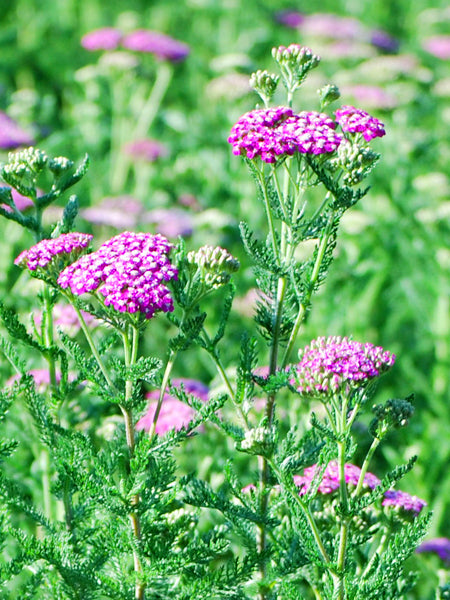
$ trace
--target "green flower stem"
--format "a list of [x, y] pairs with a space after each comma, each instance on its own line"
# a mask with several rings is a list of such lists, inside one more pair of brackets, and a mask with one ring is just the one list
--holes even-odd
[[335, 596], [337, 600], [345, 600], [344, 572], [348, 537], [350, 522], [348, 515], [349, 500], [345, 474], [346, 448], [346, 439], [349, 429], [347, 421], [347, 415], [348, 399], [344, 395], [342, 398], [342, 404], [338, 418], [337, 427], [340, 438], [338, 442], [338, 460], [340, 485], [339, 485], [341, 508], [343, 516], [341, 516], [340, 537], [337, 564], [337, 576], [335, 580]]
[[93, 355], [94, 356], [101, 371], [104, 376], [107, 383], [111, 390], [112, 391], [116, 391], [116, 388], [110, 377], [101, 357], [95, 345], [90, 331], [79, 308], [74, 304], [72, 304], [77, 314], [81, 327], [86, 338]]
[[321, 236], [316, 258], [309, 284], [304, 300], [300, 305], [296, 320], [287, 345], [281, 365], [281, 368], [286, 367], [289, 361], [290, 355], [292, 351], [300, 328], [305, 317], [307, 308], [319, 276], [321, 267], [325, 254], [334, 221], [335, 212], [331, 211], [325, 228]]
[[[125, 404], [120, 406], [124, 419], [127, 444], [131, 460], [134, 454], [135, 444], [134, 423], [132, 410], [129, 406], [133, 390], [133, 382], [130, 380], [126, 380], [125, 385]], [[136, 362], [138, 353], [139, 337], [139, 331], [138, 327], [132, 326], [132, 340], [130, 345], [130, 339], [129, 332], [126, 330], [122, 333], [124, 345], [124, 350], [125, 364], [127, 368], [132, 368]], [[143, 571], [139, 555], [137, 549], [133, 549], [134, 568], [137, 578], [135, 586], [135, 600], [143, 600], [146, 586], [140, 579]], [[132, 527], [134, 537], [137, 543], [141, 540], [141, 528], [139, 515], [136, 511], [132, 511], [129, 516]], [[131, 501], [133, 507], [137, 507], [140, 501], [140, 496], [136, 493]]]
[[156, 76], [151, 93], [150, 94], [141, 110], [140, 115], [138, 119], [132, 135], [132, 140], [139, 136], [146, 135], [153, 122], [172, 79], [174, 69], [172, 65], [169, 61], [159, 61]]
[[274, 221], [271, 208], [270, 203], [268, 196], [264, 173], [262, 170], [258, 171], [259, 175], [260, 185], [263, 197], [269, 229], [272, 240], [272, 245], [273, 251], [277, 262], [281, 267], [280, 258], [280, 253], [277, 244], [277, 238]]
[[299, 506], [307, 520], [321, 556], [324, 561], [329, 564], [331, 562], [330, 558], [321, 538], [319, 529], [315, 521], [314, 517], [308, 504], [304, 503], [298, 492], [298, 490], [291, 485], [290, 484], [286, 485], [286, 477], [273, 460], [269, 459], [270, 466], [279, 479], [283, 484], [284, 489], [288, 492], [294, 501]]
[[112, 193], [119, 193], [123, 191], [123, 187], [128, 173], [129, 165], [128, 157], [122, 155], [122, 147], [127, 137], [128, 125], [124, 117], [126, 110], [128, 98], [127, 97], [128, 85], [125, 85], [124, 78], [116, 77], [111, 82], [111, 100], [112, 106], [111, 129], [111, 143], [110, 184]]
[[164, 372], [157, 405], [154, 416], [149, 433], [150, 438], [153, 438], [155, 434], [156, 426], [168, 384], [171, 372], [173, 368], [178, 352], [171, 350], [169, 352], [169, 357]]
[[[53, 331], [53, 320], [52, 309], [49, 290], [47, 285], [44, 285], [43, 293], [45, 309], [44, 341], [47, 348], [51, 348], [54, 342]], [[49, 369], [50, 381], [52, 393], [56, 392], [57, 390], [56, 367], [54, 358], [51, 352], [45, 357], [48, 363]]]
[[361, 468], [361, 471], [357, 485], [353, 495], [356, 499], [360, 495], [364, 483], [364, 479], [368, 469], [369, 465], [374, 453], [382, 440], [378, 438], [374, 438], [365, 458], [365, 459]]
[[384, 551], [388, 542], [390, 534], [389, 530], [385, 530], [382, 534], [379, 541], [377, 546], [365, 568], [360, 577], [361, 582], [366, 578], [375, 562], [381, 555]]

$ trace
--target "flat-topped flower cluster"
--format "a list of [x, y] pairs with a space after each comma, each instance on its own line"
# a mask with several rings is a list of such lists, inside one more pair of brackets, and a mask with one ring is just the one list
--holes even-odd
[[67, 263], [76, 259], [83, 252], [87, 249], [93, 237], [91, 234], [72, 232], [73, 233], [62, 234], [56, 238], [52, 239], [44, 239], [29, 249], [25, 250], [15, 259], [14, 263], [22, 268], [26, 268], [31, 271], [35, 271], [38, 269], [45, 269], [54, 264], [59, 258]]
[[299, 352], [299, 363], [295, 366], [294, 375], [296, 388], [300, 393], [321, 397], [340, 392], [347, 392], [353, 388], [362, 387], [376, 377], [387, 371], [395, 363], [395, 356], [381, 347], [368, 343], [357, 342], [346, 337], [332, 336], [327, 338], [319, 337]]
[[[344, 134], [361, 134], [367, 142], [374, 138], [385, 135], [384, 126], [380, 121], [365, 111], [351, 106], [344, 106], [336, 111], [336, 121], [324, 113], [312, 111], [303, 111], [297, 114], [290, 108], [285, 106], [280, 106], [273, 108], [257, 109], [244, 114], [232, 128], [227, 141], [233, 146], [233, 154], [243, 156], [249, 159], [259, 158], [265, 163], [274, 163], [284, 157], [293, 155], [297, 153], [313, 155], [319, 155], [334, 152], [346, 138]], [[337, 124], [341, 127], [342, 133], [336, 132]]]
[[100, 246], [98, 250], [82, 257], [62, 271], [58, 278], [58, 284], [65, 289], [69, 289], [75, 296], [87, 293], [99, 293], [103, 298], [104, 306], [110, 306], [119, 312], [142, 313], [148, 320], [158, 311], [169, 312], [173, 311], [173, 301], [170, 291], [164, 283], [177, 277], [177, 269], [171, 264], [168, 255], [173, 245], [163, 236], [143, 233], [124, 232], [112, 238]]

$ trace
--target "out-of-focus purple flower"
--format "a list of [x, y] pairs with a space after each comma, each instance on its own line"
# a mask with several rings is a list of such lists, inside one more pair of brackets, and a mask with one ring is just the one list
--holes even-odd
[[[80, 324], [78, 316], [73, 306], [69, 304], [58, 303], [54, 305], [52, 312], [53, 324], [61, 329], [70, 330], [73, 334], [80, 329]], [[87, 325], [92, 327], [97, 324], [97, 320], [91, 315], [82, 310], [81, 312]], [[42, 324], [42, 312], [33, 313], [34, 323], [38, 327]]]
[[438, 555], [441, 560], [450, 565], [450, 538], [440, 537], [442, 538], [435, 538], [428, 540], [424, 541], [416, 550], [417, 553], [433, 553]]
[[87, 293], [95, 293], [103, 298], [104, 306], [111, 306], [117, 311], [123, 313], [140, 313], [149, 320], [157, 311], [168, 312], [173, 311], [173, 301], [170, 291], [164, 283], [177, 277], [177, 270], [167, 257], [173, 245], [163, 236], [144, 233], [123, 232], [102, 244], [98, 250], [82, 257], [63, 271], [58, 278], [58, 284], [65, 289], [69, 288], [74, 295], [81, 295]]
[[[415, 496], [412, 496], [408, 493], [395, 490], [389, 490], [385, 492], [382, 506], [403, 510], [416, 516], [426, 506], [426, 502]], [[337, 461], [331, 461], [326, 467], [323, 473], [318, 488], [318, 493], [326, 495], [331, 494], [340, 489], [340, 479], [339, 466]], [[299, 495], [305, 495], [310, 489], [313, 481], [320, 468], [317, 464], [312, 466], [305, 468], [303, 474], [294, 476], [294, 482], [299, 489]], [[345, 481], [347, 485], [356, 487], [359, 481], [362, 469], [350, 463], [346, 463], [344, 467]], [[367, 490], [372, 490], [378, 486], [381, 482], [380, 478], [369, 472], [365, 473], [363, 487]]]
[[423, 48], [428, 52], [436, 57], [441, 59], [446, 60], [450, 59], [450, 35], [440, 35], [436, 36], [430, 37], [423, 41]]
[[318, 36], [333, 39], [358, 39], [362, 37], [364, 32], [363, 26], [357, 19], [348, 17], [342, 17], [332, 14], [320, 13], [310, 15], [306, 15], [298, 27], [302, 33], [313, 36]]
[[157, 140], [146, 138], [127, 143], [123, 148], [124, 153], [134, 158], [152, 162], [156, 161], [159, 157], [166, 157], [168, 153], [167, 147]]
[[[339, 489], [340, 483], [339, 467], [337, 461], [331, 461], [325, 469], [320, 483], [318, 487], [318, 492], [322, 494], [329, 494]], [[294, 476], [294, 482], [299, 489], [299, 495], [305, 495], [309, 490], [313, 480], [318, 470], [318, 466], [314, 465], [304, 469], [303, 475], [298, 475]], [[345, 480], [348, 485], [357, 486], [361, 472], [360, 468], [350, 463], [346, 463], [344, 468], [345, 476]], [[367, 472], [364, 477], [364, 485], [366, 489], [374, 489], [381, 481], [371, 473]]]
[[282, 11], [275, 14], [275, 20], [281, 24], [291, 28], [298, 28], [303, 23], [305, 19], [304, 15], [296, 11]]
[[419, 514], [423, 508], [428, 504], [425, 501], [417, 497], [401, 491], [395, 490], [389, 490], [385, 493], [382, 505], [404, 510], [412, 513]]
[[[27, 373], [33, 377], [36, 389], [39, 393], [43, 393], [50, 385], [50, 375], [48, 369], [32, 369]], [[5, 384], [7, 386], [11, 386], [17, 381], [19, 381], [21, 376], [19, 374], [15, 374], [8, 379]], [[75, 374], [69, 372], [68, 377], [68, 381], [74, 381], [76, 378]], [[61, 379], [61, 373], [57, 370], [55, 374], [56, 378], [56, 382], [59, 383]]]
[[400, 44], [398, 40], [383, 30], [378, 29], [371, 31], [370, 36], [370, 43], [377, 48], [385, 52], [394, 53], [398, 52]]
[[[156, 434], [163, 435], [172, 429], [179, 430], [188, 425], [196, 415], [196, 411], [188, 405], [166, 392], [162, 403], [155, 430]], [[208, 401], [208, 394], [209, 388], [199, 380], [178, 378], [172, 380], [172, 386], [177, 388], [183, 386], [187, 393], [195, 396], [204, 402]], [[136, 424], [136, 430], [150, 431], [154, 418], [159, 396], [159, 391], [155, 390], [148, 393], [146, 397], [150, 400], [146, 413]]]
[[336, 121], [340, 124], [342, 131], [350, 133], [361, 133], [365, 140], [368, 142], [377, 137], [383, 137], [386, 133], [383, 123], [365, 111], [349, 105], [343, 106], [335, 112], [336, 117]]
[[109, 51], [117, 49], [122, 38], [122, 31], [113, 27], [105, 27], [90, 32], [84, 35], [81, 40], [81, 44], [86, 50], [91, 51], [104, 50]]
[[360, 85], [348, 86], [341, 86], [340, 90], [343, 96], [353, 96], [358, 103], [366, 106], [372, 109], [392, 109], [398, 105], [397, 100], [390, 94], [386, 92], [383, 88], [379, 86], [359, 84]]
[[[29, 198], [21, 194], [16, 190], [14, 188], [10, 188], [12, 197], [15, 205], [17, 209], [21, 212], [23, 212], [35, 205], [34, 204], [33, 201]], [[13, 209], [9, 206], [5, 204], [0, 205], [6, 212], [13, 212]], [[9, 187], [8, 185], [4, 187]]]
[[341, 392], [347, 393], [353, 388], [360, 388], [389, 369], [395, 363], [395, 356], [381, 347], [377, 347], [370, 343], [362, 343], [354, 341], [346, 337], [331, 336], [327, 338], [319, 337], [299, 352], [299, 362], [295, 367], [295, 384], [299, 392], [303, 394], [327, 398], [331, 394]]
[[194, 211], [197, 212], [202, 209], [201, 205], [198, 200], [194, 195], [187, 193], [180, 195], [177, 200], [180, 205], [184, 207], [189, 208]]
[[24, 251], [15, 259], [14, 264], [32, 271], [39, 269], [48, 269], [50, 268], [61, 269], [69, 263], [77, 259], [88, 247], [93, 236], [88, 234], [73, 232], [74, 233], [63, 234], [53, 239], [44, 239], [29, 249]]
[[292, 155], [296, 153], [319, 154], [332, 152], [336, 150], [342, 140], [342, 136], [333, 131], [336, 125], [330, 117], [323, 113], [304, 111], [295, 115], [290, 107], [282, 107], [254, 110], [244, 114], [232, 128], [228, 141], [233, 147], [233, 154], [245, 156], [250, 159], [257, 157], [267, 163], [274, 163], [283, 156]]
[[85, 220], [95, 225], [102, 225], [112, 227], [118, 229], [132, 229], [136, 227], [144, 211], [144, 207], [141, 201], [129, 195], [123, 195], [121, 196], [104, 198], [99, 204], [82, 210], [80, 214]]
[[193, 221], [191, 215], [185, 211], [178, 209], [171, 209], [159, 208], [147, 212], [143, 215], [142, 220], [145, 223], [153, 223], [157, 232], [169, 238], [176, 238], [179, 236], [187, 237], [193, 234]]
[[23, 146], [29, 146], [34, 144], [33, 138], [25, 131], [12, 119], [8, 115], [2, 111], [0, 111], [0, 149], [14, 149]]
[[168, 60], [174, 62], [178, 62], [184, 60], [188, 55], [190, 50], [188, 45], [172, 38], [166, 34], [146, 29], [140, 29], [132, 32], [124, 37], [122, 41], [122, 46], [127, 49], [134, 51], [154, 54], [158, 58], [162, 60]]

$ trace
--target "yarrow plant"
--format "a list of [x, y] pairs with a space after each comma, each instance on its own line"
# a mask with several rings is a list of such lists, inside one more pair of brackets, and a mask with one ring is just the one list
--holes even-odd
[[[38, 493], [31, 494], [9, 466], [0, 477], [0, 540], [6, 549], [0, 576], [14, 597], [41, 598], [184, 599], [287, 600], [401, 600], [415, 582], [405, 563], [424, 537], [429, 519], [424, 501], [396, 486], [412, 467], [416, 457], [379, 477], [369, 471], [373, 455], [386, 436], [407, 425], [413, 414], [412, 396], [373, 405], [370, 426], [364, 425], [378, 380], [395, 365], [395, 354], [374, 344], [336, 335], [314, 339], [296, 353], [313, 300], [332, 264], [342, 216], [364, 197], [368, 190], [361, 186], [380, 156], [370, 145], [386, 134], [383, 123], [361, 109], [345, 105], [331, 113], [328, 107], [339, 99], [339, 90], [332, 83], [319, 90], [318, 106], [297, 111], [295, 93], [321, 59], [308, 48], [293, 44], [272, 49], [278, 72], [256, 71], [250, 81], [265, 105], [243, 115], [232, 128], [228, 139], [234, 156], [242, 158], [254, 179], [268, 227], [263, 233], [244, 221], [240, 225], [243, 247], [252, 262], [258, 294], [254, 328], [242, 332], [240, 349], [226, 334], [241, 262], [225, 248], [207, 245], [189, 250], [182, 238], [175, 244], [159, 234], [125, 231], [101, 243], [90, 234], [74, 231], [78, 200], [71, 196], [60, 222], [46, 227], [42, 212], [85, 174], [87, 161], [77, 168], [63, 157], [53, 159], [33, 148], [10, 156], [0, 173], [8, 187], [0, 189], [0, 214], [28, 230], [34, 238], [15, 260], [25, 274], [39, 279], [42, 317], [32, 320], [31, 334], [14, 308], [0, 304], [0, 315], [8, 336], [28, 347], [33, 356], [32, 369], [5, 335], [0, 347], [17, 374], [0, 397], [3, 418], [13, 402], [22, 403], [38, 436], [31, 452], [41, 467]], [[61, 299], [72, 306], [82, 332], [56, 326]], [[86, 48], [107, 50], [119, 42], [115, 31], [83, 40]], [[209, 366], [217, 371], [217, 381], [197, 381], [189, 370], [199, 356], [201, 374]], [[137, 51], [151, 51], [152, 36], [135, 31], [135, 41], [121, 41]], [[17, 445], [11, 440], [0, 441], [0, 455], [7, 466]], [[11, 186], [32, 201], [25, 215], [13, 201]], [[285, 401], [303, 414], [302, 422], [286, 422]], [[214, 452], [201, 462], [195, 448], [223, 447], [219, 462]], [[35, 361], [44, 358], [49, 377], [36, 378]], [[270, 106], [282, 85], [286, 93], [286, 105]], [[236, 364], [226, 364], [220, 350], [229, 341], [228, 355], [236, 354]], [[372, 440], [359, 447], [356, 423]], [[41, 179], [53, 181], [49, 192], [36, 193]]]

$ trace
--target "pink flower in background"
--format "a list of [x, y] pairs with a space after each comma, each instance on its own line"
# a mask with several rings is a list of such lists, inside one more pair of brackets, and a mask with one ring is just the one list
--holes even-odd
[[[415, 517], [426, 505], [425, 501], [417, 497], [401, 491], [393, 490], [389, 490], [385, 492], [381, 506], [390, 507], [412, 513]], [[318, 487], [318, 492], [325, 495], [330, 494], [340, 489], [340, 481], [339, 466], [337, 461], [331, 461], [326, 467], [324, 471]], [[318, 464], [304, 469], [303, 475], [295, 475], [293, 479], [295, 484], [299, 487], [299, 495], [305, 495], [309, 490], [312, 484], [314, 478], [319, 468]], [[347, 462], [344, 467], [345, 481], [347, 485], [353, 486], [357, 487], [361, 472], [360, 468]], [[364, 479], [364, 487], [369, 490], [373, 490], [381, 483], [380, 479], [371, 473], [366, 472]]]
[[382, 87], [370, 85], [358, 84], [360, 85], [348, 86], [340, 86], [340, 90], [343, 96], [352, 96], [358, 103], [366, 106], [372, 109], [390, 109], [394, 108], [398, 105], [398, 101], [391, 95], [385, 91]]
[[126, 144], [123, 148], [124, 153], [134, 158], [144, 160], [150, 162], [154, 162], [159, 158], [168, 156], [168, 151], [166, 146], [157, 140], [148, 138], [144, 139], [136, 140]]
[[114, 197], [106, 197], [98, 204], [80, 211], [80, 215], [87, 221], [95, 225], [102, 225], [112, 227], [116, 229], [134, 229], [140, 221], [144, 210], [144, 207], [141, 201], [129, 195], [123, 195]]
[[422, 45], [425, 50], [436, 57], [441, 59], [446, 60], [450, 59], [450, 35], [438, 35], [425, 39]]
[[159, 208], [147, 212], [143, 215], [142, 222], [154, 224], [156, 231], [161, 234], [169, 238], [173, 239], [179, 236], [187, 237], [193, 234], [193, 221], [191, 216], [188, 212], [178, 209], [171, 209]]
[[188, 55], [190, 51], [189, 46], [162, 33], [146, 29], [140, 29], [132, 32], [124, 37], [122, 41], [122, 46], [127, 49], [134, 51], [154, 54], [158, 58], [162, 60], [168, 60], [174, 62], [178, 62], [184, 60]]
[[[48, 369], [42, 368], [44, 369], [32, 369], [27, 373], [33, 377], [36, 389], [39, 393], [44, 393], [46, 389], [50, 386], [50, 377]], [[15, 382], [19, 381], [21, 377], [19, 374], [15, 374], [8, 379], [5, 383], [5, 386], [12, 386]], [[68, 378], [69, 382], [75, 380], [76, 378], [75, 374], [69, 372]], [[58, 370], [56, 373], [56, 380], [58, 384], [61, 379], [61, 374]]]
[[23, 146], [29, 146], [34, 144], [33, 138], [25, 131], [12, 119], [4, 112], [0, 110], [0, 149], [14, 149]]
[[104, 27], [90, 32], [83, 36], [81, 40], [81, 45], [88, 51], [106, 50], [108, 51], [117, 49], [123, 34], [119, 29], [112, 27]]
[[[12, 197], [17, 209], [21, 212], [23, 212], [30, 208], [34, 206], [33, 201], [29, 198], [21, 194], [16, 190], [14, 188], [10, 188]], [[13, 209], [9, 206], [5, 204], [0, 205], [6, 212], [13, 212]], [[2, 186], [5, 187], [11, 187], [9, 186]]]
[[[196, 414], [195, 410], [169, 393], [166, 393], [163, 400], [157, 422], [155, 432], [161, 436], [173, 429], [178, 430], [187, 426], [192, 421]], [[205, 403], [208, 399], [208, 394], [209, 388], [204, 384], [197, 380], [180, 378], [172, 380], [172, 387], [179, 387], [183, 386], [186, 392], [195, 396]], [[155, 414], [159, 396], [159, 391], [155, 390], [148, 393], [146, 397], [150, 400], [146, 413], [136, 424], [136, 430], [150, 431]]]
[[[59, 328], [69, 330], [74, 333], [81, 328], [78, 316], [73, 306], [69, 304], [58, 303], [54, 305], [52, 312], [53, 320], [54, 325]], [[81, 311], [83, 317], [87, 325], [92, 327], [97, 325], [97, 321], [91, 314]], [[38, 327], [42, 324], [42, 312], [33, 313], [35, 325]]]
[[301, 32], [313, 36], [319, 36], [334, 39], [359, 39], [363, 36], [364, 30], [362, 25], [357, 19], [348, 17], [342, 17], [332, 14], [320, 13], [310, 15], [306, 15], [298, 27]]
[[[339, 467], [337, 461], [332, 461], [326, 467], [321, 481], [318, 488], [318, 492], [322, 494], [328, 494], [339, 489], [340, 485], [339, 472]], [[303, 475], [298, 475], [294, 476], [294, 482], [299, 488], [299, 495], [305, 495], [309, 490], [313, 480], [318, 470], [318, 465], [314, 465], [304, 469]], [[345, 474], [345, 480], [347, 484], [357, 486], [359, 479], [361, 473], [361, 469], [353, 464], [347, 463], [344, 468]], [[373, 489], [381, 482], [376, 476], [370, 473], [366, 473], [364, 477], [364, 485], [369, 489]]]

